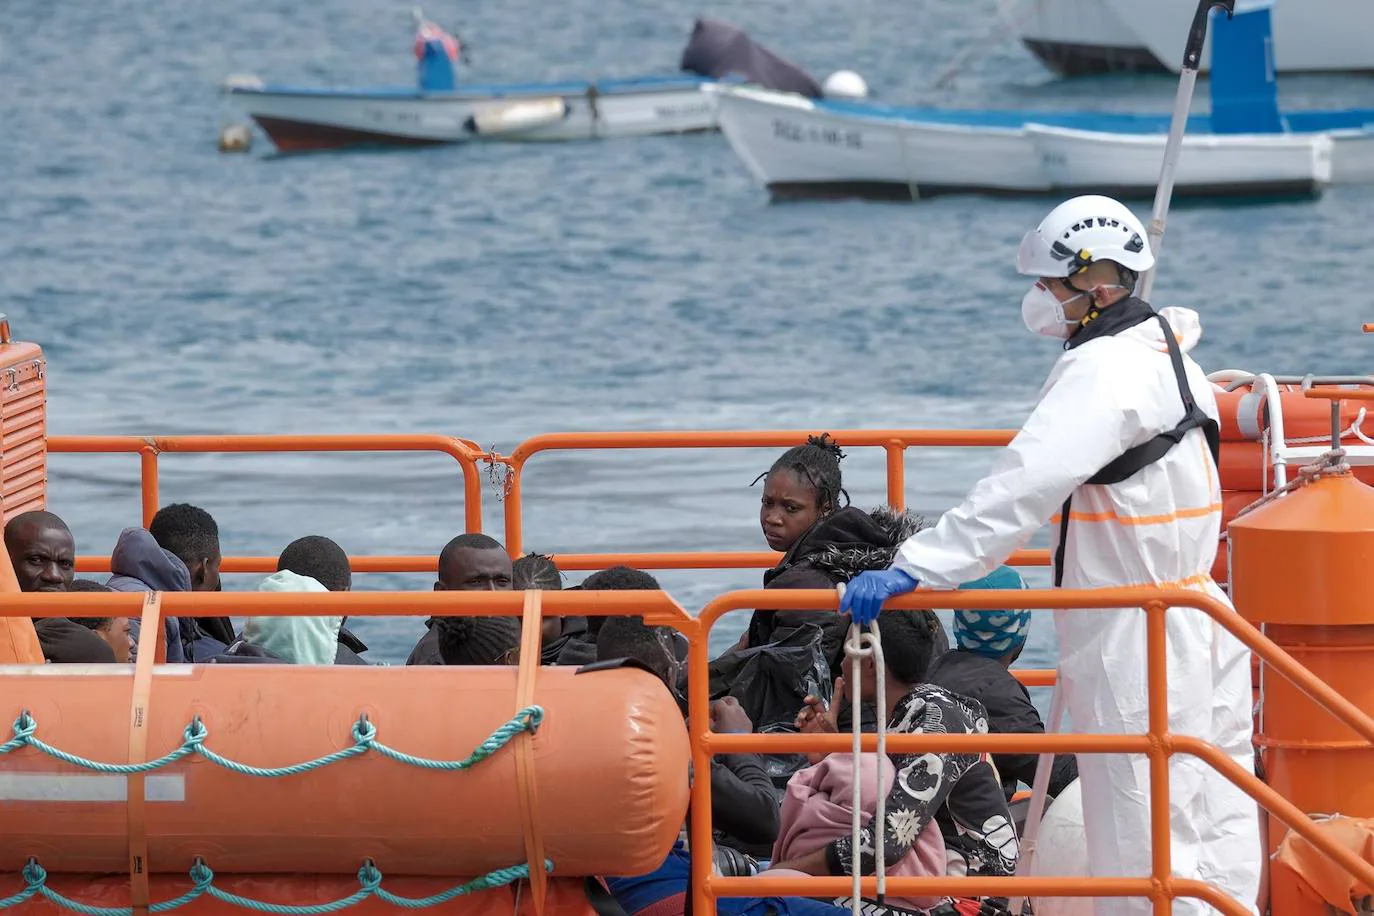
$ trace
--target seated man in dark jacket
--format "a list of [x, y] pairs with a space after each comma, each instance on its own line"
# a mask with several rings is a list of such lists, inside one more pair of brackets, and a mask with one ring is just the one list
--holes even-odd
[[[957, 648], [934, 660], [925, 679], [953, 693], [977, 699], [987, 710], [990, 733], [1044, 733], [1045, 727], [1025, 687], [1008, 670], [1019, 657], [1027, 642], [1031, 613], [1023, 610], [955, 611], [954, 630]], [[1032, 785], [1038, 758], [1037, 754], [994, 754], [993, 761], [1009, 800], [1020, 783]], [[1027, 588], [1019, 573], [1009, 567], [1001, 567], [985, 578], [960, 586], [970, 590]], [[1049, 789], [1051, 799], [1077, 778], [1076, 759], [1070, 754], [1055, 757]]]
[[[712, 823], [717, 836], [725, 834], [751, 844], [768, 845], [777, 837], [779, 812], [772, 785], [757, 754], [714, 756], [711, 769]], [[680, 838], [658, 869], [644, 876], [606, 878], [608, 888], [629, 916], [681, 916], [688, 911], [689, 870], [692, 852], [685, 837]], [[649, 627], [638, 617], [606, 617], [597, 637], [598, 665], [617, 659], [629, 659], [659, 676], [677, 696], [678, 664], [670, 630]], [[720, 898], [716, 905], [721, 916], [844, 916], [845, 910], [804, 898]], [[732, 698], [713, 703], [711, 713], [713, 730], [724, 732], [751, 730], [752, 724]], [[717, 842], [707, 854], [712, 855], [716, 872], [729, 876], [752, 874], [757, 864]]]
[[[719, 833], [753, 846], [771, 846], [777, 835], [779, 824], [779, 803], [760, 756], [752, 753], [713, 756], [711, 775], [712, 797], [712, 823]], [[607, 617], [597, 637], [597, 661], [602, 662], [619, 658], [633, 659], [663, 679], [677, 697], [678, 664], [670, 631], [647, 626], [640, 617]], [[748, 716], [732, 697], [712, 703], [711, 716], [713, 730], [729, 733], [750, 733], [753, 728]]]

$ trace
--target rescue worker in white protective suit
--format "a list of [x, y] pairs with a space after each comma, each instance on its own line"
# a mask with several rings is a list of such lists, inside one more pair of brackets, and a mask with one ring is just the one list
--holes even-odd
[[[992, 572], [1056, 513], [1055, 586], [1086, 589], [1142, 585], [1194, 589], [1228, 602], [1209, 574], [1217, 548], [1222, 510], [1217, 465], [1217, 411], [1211, 384], [1185, 354], [1200, 338], [1199, 316], [1189, 309], [1167, 308], [1158, 313], [1132, 294], [1138, 278], [1155, 264], [1142, 224], [1125, 206], [1109, 198], [1088, 195], [1061, 204], [1024, 238], [1016, 263], [1020, 273], [1038, 278], [1022, 302], [1022, 317], [1031, 332], [1064, 341], [1064, 350], [1023, 428], [961, 505], [904, 543], [891, 569], [863, 573], [849, 585], [840, 607], [861, 624], [876, 617], [883, 601], [918, 585], [948, 590]], [[1167, 611], [1169, 730], [1211, 741], [1248, 772], [1253, 772], [1250, 658], [1241, 643], [1200, 611], [1175, 607]], [[1077, 732], [1142, 733], [1148, 731], [1145, 614], [1134, 609], [1056, 612], [1060, 682]], [[1176, 754], [1170, 761], [1172, 864], [1175, 875], [1215, 884], [1254, 910], [1262, 858], [1257, 807], [1238, 787], [1194, 757]], [[1094, 876], [1147, 876], [1151, 870], [1148, 759], [1144, 756], [1085, 754], [1078, 756], [1091, 869]], [[1098, 914], [1149, 914], [1148, 899], [1098, 899]], [[1173, 913], [1211, 912], [1198, 901], [1180, 897]]]

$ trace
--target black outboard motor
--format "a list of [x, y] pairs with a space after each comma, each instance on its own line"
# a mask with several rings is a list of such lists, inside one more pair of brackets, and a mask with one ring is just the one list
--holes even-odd
[[722, 21], [703, 18], [696, 21], [690, 40], [682, 55], [681, 70], [709, 78], [722, 79], [732, 75], [764, 88], [785, 92], [794, 92], [810, 98], [819, 98], [822, 94], [819, 84], [802, 70], [753, 41], [743, 30]]

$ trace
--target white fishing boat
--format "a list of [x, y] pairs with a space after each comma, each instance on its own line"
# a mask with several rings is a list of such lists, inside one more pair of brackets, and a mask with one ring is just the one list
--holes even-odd
[[343, 89], [278, 86], [237, 82], [226, 87], [229, 97], [266, 132], [279, 151], [288, 152], [334, 148], [363, 143], [420, 145], [462, 142], [490, 138], [529, 141], [583, 140], [667, 133], [689, 133], [716, 129], [715, 101], [700, 90], [709, 81], [699, 77], [676, 75], [604, 81], [517, 85], [469, 86], [456, 91], [434, 93], [411, 89]]
[[[1181, 63], [1178, 36], [1186, 31], [1197, 4], [1189, 0], [1023, 0], [1012, 11], [1023, 44], [1054, 71], [1070, 76], [1123, 71], [1179, 73]], [[1374, 71], [1374, 4], [1364, 0], [1290, 0], [1274, 7], [1275, 31], [1278, 41], [1275, 62], [1280, 73], [1313, 72]], [[1202, 58], [1203, 70], [1211, 68], [1210, 46]]]
[[[1332, 139], [1324, 134], [1196, 134], [1184, 136], [1175, 192], [1206, 197], [1269, 196], [1298, 196], [1315, 194], [1331, 182]], [[1066, 194], [1097, 193], [1127, 197], [1147, 197], [1152, 195], [1165, 148], [1166, 133], [1136, 134], [1068, 129], [1031, 123], [1025, 129], [1045, 176], [1055, 190]]]
[[[1012, 193], [1104, 193], [1127, 197], [1149, 196], [1171, 127], [1169, 115], [1104, 112], [902, 108], [849, 99], [813, 99], [751, 87], [720, 87], [708, 91], [719, 99], [721, 125], [736, 152], [775, 196], [852, 196], [911, 199], [953, 192]], [[1274, 43], [1270, 8], [1259, 6], [1215, 22], [1210, 36], [1218, 65], [1209, 81], [1210, 113], [1187, 118], [1178, 168], [1176, 194], [1197, 197], [1259, 197], [1315, 195], [1328, 185], [1374, 183], [1374, 108], [1281, 111], [1272, 60]]]
[[[1078, 123], [1042, 123], [1033, 113], [892, 108], [875, 104], [812, 99], [754, 88], [717, 86], [709, 91], [718, 98], [721, 129], [753, 175], [776, 197], [852, 197], [911, 200], [952, 193], [1024, 194], [1097, 192], [1127, 197], [1150, 197], [1156, 184], [1167, 134], [1167, 120], [1120, 115], [1049, 115], [1051, 121]], [[1180, 197], [1318, 195], [1332, 180], [1332, 139], [1324, 134], [1190, 134], [1185, 137], [1175, 192]]]
[[430, 145], [489, 139], [529, 141], [563, 141], [714, 131], [717, 126], [715, 98], [700, 91], [719, 79], [744, 80], [777, 89], [818, 96], [820, 88], [807, 74], [751, 40], [742, 30], [723, 22], [701, 18], [696, 22], [676, 74], [613, 79], [517, 84], [460, 85], [456, 66], [464, 57], [460, 41], [416, 11], [417, 86], [396, 88], [331, 88], [270, 85], [253, 76], [229, 78], [223, 86], [229, 97], [265, 131], [280, 152], [328, 149], [359, 144]]

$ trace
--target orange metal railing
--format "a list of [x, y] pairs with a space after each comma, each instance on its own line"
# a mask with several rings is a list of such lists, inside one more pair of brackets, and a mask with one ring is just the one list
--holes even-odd
[[[523, 552], [523, 472], [528, 461], [537, 454], [554, 451], [738, 448], [786, 448], [803, 443], [813, 430], [747, 432], [694, 431], [674, 432], [564, 433], [535, 436], [520, 443], [509, 457], [486, 451], [470, 440], [437, 435], [361, 435], [339, 436], [270, 435], [142, 437], [134, 436], [50, 436], [49, 451], [56, 453], [124, 453], [139, 454], [143, 524], [147, 525], [158, 508], [158, 456], [163, 452], [189, 453], [379, 452], [428, 451], [449, 454], [459, 462], [463, 473], [466, 531], [483, 531], [480, 462], [509, 468], [504, 495], [506, 545], [513, 558]], [[905, 451], [910, 448], [961, 447], [1000, 447], [1010, 441], [1014, 432], [989, 430], [841, 430], [832, 434], [846, 448], [882, 448], [886, 454], [887, 502], [900, 510], [905, 507]], [[777, 564], [781, 554], [766, 551], [639, 553], [565, 553], [554, 556], [560, 568], [566, 571], [601, 569], [621, 564], [643, 569], [765, 569]], [[433, 572], [437, 567], [437, 556], [358, 556], [350, 558], [354, 572]], [[233, 573], [267, 573], [275, 571], [275, 557], [225, 556], [222, 571]], [[1014, 565], [1047, 566], [1050, 558], [1045, 550], [1018, 551], [1009, 561]], [[84, 555], [77, 560], [80, 571], [108, 572], [108, 558]]]
[[[1017, 896], [1150, 897], [1157, 916], [1168, 916], [1174, 897], [1191, 897], [1205, 901], [1224, 913], [1245, 916], [1249, 908], [1204, 882], [1174, 878], [1171, 866], [1168, 765], [1171, 754], [1195, 755], [1220, 772], [1288, 826], [1364, 882], [1374, 881], [1374, 866], [1319, 832], [1306, 815], [1211, 744], [1196, 738], [1171, 734], [1168, 727], [1166, 614], [1170, 607], [1192, 607], [1210, 615], [1309, 697], [1373, 744], [1374, 720], [1346, 700], [1229, 608], [1201, 592], [1137, 588], [1090, 591], [1052, 590], [1025, 591], [1018, 595], [1018, 606], [1033, 610], [1142, 606], [1147, 617], [1149, 731], [1139, 735], [888, 735], [889, 753], [955, 752], [1026, 753], [1131, 753], [1148, 755], [1150, 764], [1152, 874], [1148, 877], [1109, 879], [1055, 878], [887, 878], [887, 893], [898, 896]], [[729, 735], [710, 732], [707, 643], [711, 627], [724, 613], [764, 605], [784, 609], [827, 609], [836, 607], [836, 594], [825, 591], [745, 591], [726, 594], [709, 603], [697, 619], [698, 634], [691, 639], [689, 661], [689, 726], [695, 773], [707, 773], [714, 754], [754, 752], [759, 753], [847, 752], [851, 747], [849, 735]], [[693, 912], [711, 913], [717, 896], [846, 896], [852, 891], [850, 878], [723, 878], [714, 876], [710, 856], [692, 856]], [[997, 609], [1005, 604], [1005, 594], [986, 592], [921, 593], [889, 603], [889, 607], [924, 610], [939, 607]], [[694, 849], [709, 849], [712, 840], [710, 779], [695, 779], [692, 788], [691, 840]], [[864, 894], [877, 895], [876, 877], [863, 879]], [[876, 735], [867, 735], [864, 749], [876, 751]]]
[[[1190, 754], [1205, 761], [1363, 883], [1374, 884], [1374, 866], [1333, 841], [1302, 812], [1215, 747], [1198, 739], [1168, 732], [1166, 617], [1169, 607], [1190, 607], [1206, 613], [1257, 654], [1275, 675], [1282, 676], [1367, 741], [1374, 743], [1374, 721], [1226, 606], [1200, 592], [1143, 588], [1089, 591], [1033, 590], [1019, 593], [1018, 606], [1036, 610], [1141, 606], [1147, 618], [1148, 733], [1131, 735], [889, 735], [890, 752], [1133, 753], [1150, 757], [1152, 875], [1127, 878], [889, 878], [886, 889], [893, 895], [1150, 897], [1157, 916], [1168, 914], [1173, 898], [1190, 897], [1205, 901], [1223, 913], [1244, 916], [1249, 909], [1207, 883], [1173, 877], [1170, 859], [1168, 762], [1172, 754]], [[310, 594], [224, 593], [0, 595], [0, 616], [142, 615], [143, 632], [163, 635], [159, 615], [216, 616], [253, 614], [383, 616], [503, 614], [523, 617], [522, 646], [537, 646], [540, 618], [572, 614], [641, 614], [649, 624], [672, 626], [689, 638], [689, 728], [695, 773], [709, 773], [711, 756], [726, 753], [847, 752], [850, 739], [844, 735], [727, 735], [709, 731], [708, 640], [712, 626], [726, 613], [765, 605], [782, 609], [835, 609], [834, 591], [733, 591], [714, 600], [693, 618], [664, 592], [365, 592]], [[692, 856], [693, 912], [713, 914], [718, 896], [845, 896], [851, 887], [849, 878], [715, 878], [709, 855]], [[888, 603], [896, 609], [997, 608], [1006, 603], [1003, 591], [922, 592]], [[699, 778], [692, 785], [690, 829], [694, 849], [709, 849], [712, 841], [710, 779]], [[521, 681], [536, 677], [538, 651], [521, 651]], [[864, 878], [864, 893], [876, 895], [876, 878]], [[876, 735], [866, 735], [864, 748], [875, 751]], [[140, 670], [154, 663], [141, 652]]]
[[[142, 437], [136, 436], [49, 436], [47, 448], [50, 453], [80, 454], [122, 453], [139, 455], [142, 522], [147, 527], [159, 507], [159, 455], [163, 453], [211, 454], [216, 453], [425, 452], [449, 455], [459, 463], [463, 479], [465, 525], [468, 532], [482, 529], [481, 473], [477, 463], [486, 457], [481, 447], [469, 440], [433, 434], [397, 435], [254, 435]], [[225, 558], [227, 571], [275, 572], [275, 559], [253, 558]], [[382, 561], [376, 571], [409, 571], [418, 559], [420, 570], [428, 558], [381, 558], [368, 558]], [[77, 565], [84, 571], [108, 571], [108, 558], [82, 557]]]

